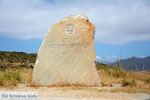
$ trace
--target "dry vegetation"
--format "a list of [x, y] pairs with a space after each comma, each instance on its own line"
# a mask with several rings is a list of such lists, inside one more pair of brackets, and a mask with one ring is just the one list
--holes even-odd
[[8, 52], [0, 51], [0, 86], [11, 87], [9, 86], [13, 87], [11, 86], [17, 86], [18, 83], [29, 84], [31, 81], [31, 76], [32, 72], [36, 57], [36, 54], [29, 54], [22, 52]]
[[[114, 89], [111, 91], [116, 92], [120, 91], [129, 92], [145, 92], [150, 93], [150, 72], [142, 71], [126, 71], [122, 69], [122, 68], [118, 66], [119, 67], [111, 68], [110, 66], [102, 64], [97, 64], [97, 67], [99, 75], [101, 79], [103, 87], [104, 86], [118, 86], [119, 88]], [[120, 86], [122, 87], [119, 87]]]
[[[117, 88], [110, 90], [113, 92], [119, 92], [117, 91], [126, 92], [143, 92], [150, 93], [150, 72], [142, 72], [144, 71], [136, 72], [129, 72], [117, 67], [118, 68], [112, 68], [107, 65], [97, 65], [99, 69], [98, 70], [99, 75], [101, 79], [102, 83], [103, 86], [110, 87], [118, 86]], [[31, 77], [33, 69], [31, 68], [21, 68], [17, 69], [7, 68], [9, 69], [1, 70], [0, 73], [0, 86], [10, 87], [14, 86], [13, 87], [17, 86], [18, 83], [25, 84], [28, 86], [32, 85], [31, 84]], [[97, 90], [96, 88], [96, 91], [106, 91], [104, 90]], [[78, 89], [82, 89], [81, 87], [78, 87]], [[73, 88], [75, 88], [74, 86]], [[84, 89], [86, 88], [82, 88]]]
[[17, 69], [7, 68], [9, 69], [1, 70], [0, 71], [0, 86], [10, 87], [17, 86], [18, 83], [27, 84], [25, 85], [30, 85], [31, 81], [31, 79], [32, 69], [30, 68], [26, 69], [28, 68]]
[[[128, 92], [145, 92], [150, 93], [150, 72], [142, 71], [133, 71], [135, 72], [127, 71], [123, 70], [120, 66], [113, 68], [110, 67], [110, 66], [103, 64], [98, 64], [97, 62], [96, 66], [100, 77], [102, 82], [102, 85], [108, 87], [118, 87], [110, 91], [115, 92], [121, 91]], [[0, 54], [0, 64], [4, 66], [0, 67], [0, 86], [3, 87], [15, 87], [19, 84], [17, 83], [26, 84], [26, 86], [31, 86], [31, 77], [35, 60], [36, 55], [23, 54], [23, 56], [19, 52], [19, 56], [17, 53], [11, 54], [6, 54], [8, 53], [3, 54]], [[10, 66], [12, 63], [13, 67]], [[24, 64], [24, 66], [20, 66], [23, 64]], [[82, 89], [81, 87], [77, 89]], [[98, 91], [102, 91], [100, 90], [95, 90]], [[17, 63], [17, 64], [14, 63], [18, 62]], [[31, 65], [32, 63], [32, 66], [29, 66]], [[15, 57], [17, 58], [13, 58], [14, 57]], [[29, 64], [27, 63], [30, 63], [30, 65]], [[10, 57], [11, 55], [11, 59]], [[5, 58], [5, 62], [4, 60]], [[13, 60], [15, 59], [15, 61]], [[31, 63], [30, 61], [31, 59]], [[75, 88], [74, 86], [73, 88]], [[85, 89], [84, 87], [83, 89]]]

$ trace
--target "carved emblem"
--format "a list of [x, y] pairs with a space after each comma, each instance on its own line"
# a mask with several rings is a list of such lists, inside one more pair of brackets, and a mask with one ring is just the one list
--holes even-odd
[[70, 24], [66, 25], [65, 29], [65, 33], [68, 35], [72, 35], [76, 32], [75, 31], [74, 25]]

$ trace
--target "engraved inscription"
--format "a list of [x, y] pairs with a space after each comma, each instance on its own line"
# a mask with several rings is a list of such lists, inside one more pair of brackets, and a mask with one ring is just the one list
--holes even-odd
[[88, 43], [82, 43], [78, 44], [49, 44], [49, 47], [64, 47], [77, 46], [83, 46], [81, 47], [88, 46], [90, 44]]

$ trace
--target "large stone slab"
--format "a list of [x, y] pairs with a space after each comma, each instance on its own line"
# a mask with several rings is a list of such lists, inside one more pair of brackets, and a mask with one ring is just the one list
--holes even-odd
[[100, 85], [100, 80], [97, 71], [95, 67], [95, 61], [96, 59], [94, 45], [94, 34], [95, 28], [93, 24], [89, 21], [89, 19], [84, 16], [70, 16], [65, 18], [60, 22], [52, 26], [52, 27], [48, 32], [48, 33], [45, 37], [39, 50], [36, 62], [33, 73], [33, 81], [32, 79], [33, 84], [40, 86], [46, 86], [59, 85], [57, 86], [66, 85], [75, 85], [92, 86], [96, 86]]

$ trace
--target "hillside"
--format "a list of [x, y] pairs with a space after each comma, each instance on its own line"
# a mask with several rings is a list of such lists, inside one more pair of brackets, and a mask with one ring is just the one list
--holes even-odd
[[7, 67], [14, 68], [23, 67], [30, 68], [28, 67], [32, 68], [34, 65], [36, 58], [36, 54], [29, 54], [22, 52], [14, 52], [0, 51], [0, 68], [7, 68], [5, 67], [9, 68]]
[[145, 70], [150, 71], [150, 56], [149, 56], [142, 58], [132, 57], [130, 58], [117, 61], [114, 63], [110, 65], [114, 66], [118, 66], [119, 65], [123, 67], [124, 69], [129, 70], [140, 71], [144, 70], [147, 71]]

